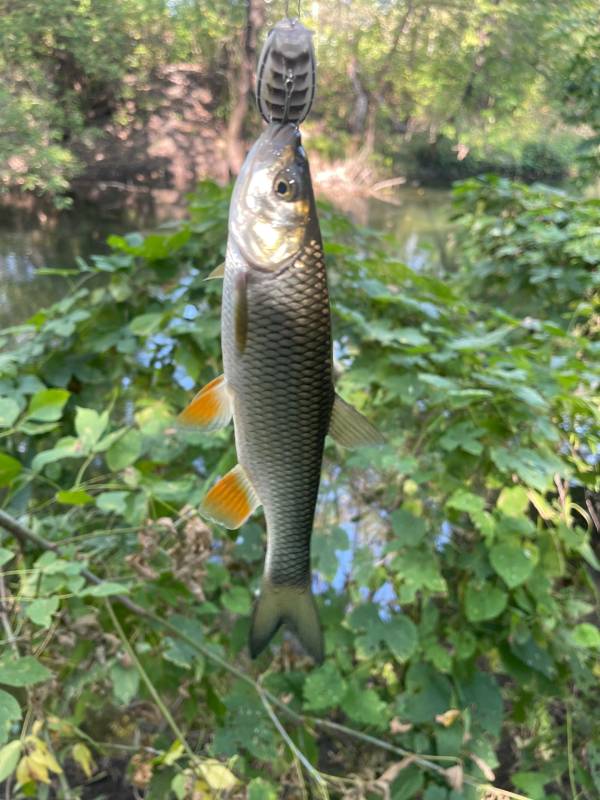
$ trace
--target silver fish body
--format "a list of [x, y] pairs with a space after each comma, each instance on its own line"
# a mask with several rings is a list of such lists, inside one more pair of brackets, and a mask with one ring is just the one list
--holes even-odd
[[[330, 321], [326, 273], [318, 225], [312, 225], [301, 251], [291, 262], [275, 275], [249, 270], [233, 246], [229, 251], [225, 272], [222, 323], [222, 341], [225, 377], [233, 395], [235, 436], [239, 463], [244, 467], [263, 505], [269, 534], [264, 576], [274, 585], [306, 586], [310, 579], [309, 556], [310, 538], [319, 483], [324, 441], [328, 430], [333, 398]], [[235, 318], [238, 281], [246, 281], [247, 327], [245, 346], [240, 349]]]
[[224, 373], [201, 390], [180, 416], [182, 422], [213, 430], [233, 419], [239, 464], [210, 489], [200, 509], [206, 516], [229, 528], [239, 528], [257, 506], [263, 505], [267, 526], [267, 551], [261, 590], [252, 614], [249, 650], [254, 657], [264, 649], [281, 624], [288, 623], [316, 662], [323, 660], [323, 637], [311, 588], [310, 545], [325, 439], [328, 432], [344, 447], [382, 441], [380, 435], [364, 417], [335, 394], [333, 385], [330, 313], [325, 261], [308, 164], [296, 125], [271, 123], [251, 150], [238, 177], [231, 200], [222, 307], [222, 342]]
[[[272, 269], [272, 265], [250, 263], [237, 236], [235, 224], [231, 226], [225, 270], [222, 319], [222, 342], [225, 378], [233, 396], [233, 416], [238, 457], [263, 506], [267, 525], [267, 550], [262, 591], [283, 609], [287, 592], [292, 603], [311, 598], [310, 542], [320, 477], [324, 443], [329, 426], [333, 400], [331, 327], [327, 279], [320, 232], [306, 159], [300, 150], [299, 135], [293, 126], [272, 125], [262, 137], [279, 154], [293, 148], [300, 163], [303, 196], [298, 201], [308, 205], [297, 238], [297, 248]], [[258, 652], [270, 630], [255, 630], [261, 618], [257, 610], [254, 616], [254, 651]], [[321, 659], [320, 631], [313, 631], [313, 656]], [[240, 304], [245, 306], [245, 319], [240, 323]], [[256, 147], [259, 153], [264, 145], [260, 140]], [[238, 213], [233, 198], [232, 215]]]

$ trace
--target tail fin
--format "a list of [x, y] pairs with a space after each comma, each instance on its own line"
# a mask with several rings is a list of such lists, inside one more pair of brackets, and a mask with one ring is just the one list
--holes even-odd
[[251, 657], [256, 658], [264, 649], [283, 623], [289, 623], [306, 651], [318, 663], [322, 663], [324, 656], [324, 648], [322, 631], [313, 595], [309, 584], [304, 588], [281, 586], [274, 586], [264, 579], [261, 591], [254, 608], [251, 623], [249, 646]]

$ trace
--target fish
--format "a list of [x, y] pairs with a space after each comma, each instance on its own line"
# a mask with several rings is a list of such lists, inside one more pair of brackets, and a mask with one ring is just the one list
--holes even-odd
[[231, 199], [225, 265], [216, 272], [223, 277], [221, 336], [224, 372], [199, 391], [180, 416], [181, 423], [214, 431], [233, 421], [238, 464], [208, 491], [199, 513], [228, 529], [238, 529], [261, 504], [264, 510], [267, 532], [266, 556], [260, 591], [251, 616], [249, 647], [252, 658], [258, 657], [284, 622], [293, 630], [307, 653], [319, 664], [324, 658], [324, 639], [311, 586], [310, 547], [326, 434], [347, 447], [382, 443], [383, 437], [362, 414], [336, 394], [333, 382], [331, 317], [324, 251], [308, 162], [298, 127], [292, 123], [270, 123], [252, 147], [237, 178]]

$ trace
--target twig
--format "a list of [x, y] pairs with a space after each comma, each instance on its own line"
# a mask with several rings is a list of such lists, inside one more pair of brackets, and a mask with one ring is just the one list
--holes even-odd
[[16, 637], [12, 628], [8, 614], [8, 608], [7, 595], [5, 586], [3, 573], [0, 570], [0, 616], [6, 636], [6, 642], [10, 643], [13, 651], [18, 658], [19, 652], [17, 644], [18, 638]]
[[597, 530], [600, 534], [600, 519], [592, 502], [590, 498], [586, 496], [586, 505], [588, 509], [591, 518]]
[[324, 791], [323, 797], [328, 798], [328, 794], [326, 788], [326, 783], [319, 772], [313, 767], [301, 751], [297, 747], [287, 732], [279, 719], [275, 713], [265, 694], [265, 690], [257, 683], [257, 691], [263, 705], [275, 727], [285, 742], [295, 758], [297, 758], [320, 789]]
[[[122, 595], [116, 593], [111, 599], [132, 611], [135, 615], [149, 620], [170, 633], [210, 660], [254, 689], [261, 699], [266, 698], [271, 706], [275, 706], [284, 712], [291, 719], [299, 725], [310, 725], [339, 732], [401, 756], [414, 756], [414, 763], [423, 768], [445, 777], [445, 770], [437, 764], [416, 754], [365, 733], [331, 721], [299, 714], [290, 708], [246, 673], [220, 656], [208, 646], [200, 644], [175, 626]], [[61, 548], [25, 527], [12, 517], [0, 510], [0, 525], [12, 534], [23, 544], [32, 542], [45, 549], [61, 554]], [[482, 791], [503, 791], [487, 784], [482, 784], [472, 776], [464, 774], [464, 782]], [[174, 732], [183, 745], [194, 762], [199, 760], [182, 738], [178, 727], [175, 722]], [[83, 568], [80, 573], [93, 584], [99, 585], [104, 582], [93, 573]], [[142, 678], [145, 674], [131, 646], [124, 635], [123, 641], [132, 659], [141, 669]], [[165, 706], [146, 675], [148, 689], [157, 702], [162, 711]], [[109, 611], [118, 631], [122, 631], [111, 605], [107, 600]], [[531, 800], [525, 796], [504, 791], [505, 795], [516, 800]]]
[[187, 742], [185, 736], [179, 727], [157, 691], [136, 654], [127, 637], [115, 614], [109, 599], [105, 597], [105, 605], [110, 616], [113, 624], [120, 638], [127, 653], [130, 657], [154, 701], [176, 737], [180, 741], [192, 763], [197, 762], [197, 757]]

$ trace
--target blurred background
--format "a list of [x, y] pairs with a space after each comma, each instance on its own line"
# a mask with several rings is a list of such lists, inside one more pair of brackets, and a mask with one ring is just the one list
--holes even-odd
[[[154, 224], [184, 214], [185, 196], [202, 177], [224, 183], [237, 173], [247, 147], [263, 125], [254, 107], [254, 71], [258, 53], [270, 27], [285, 14], [285, 3], [260, 0], [48, 0], [0, 0], [0, 314], [4, 320], [22, 320], [35, 306], [32, 291], [60, 291], [60, 279], [36, 276], [36, 267], [73, 267], [75, 259], [103, 249], [107, 234]], [[301, 21], [314, 31], [319, 73], [317, 99], [304, 130], [318, 196], [332, 199], [359, 221], [395, 233], [406, 260], [417, 265], [432, 257], [448, 261], [448, 190], [454, 180], [486, 172], [554, 185], [593, 178], [598, 164], [599, 97], [597, 0], [475, 0], [332, 0], [328, 2], [301, 2]], [[299, 13], [293, 0], [289, 14]]]

